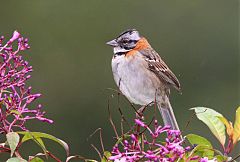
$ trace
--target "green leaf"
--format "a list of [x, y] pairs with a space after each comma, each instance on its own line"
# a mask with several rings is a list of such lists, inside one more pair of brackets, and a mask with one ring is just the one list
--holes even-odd
[[233, 133], [233, 128], [232, 123], [228, 121], [225, 117], [221, 116], [223, 117], [219, 116], [221, 117], [218, 117], [222, 122], [225, 126], [227, 130], [227, 133], [230, 139], [232, 139], [233, 134], [234, 132]]
[[221, 155], [218, 155], [214, 157], [218, 160], [217, 161], [223, 162], [221, 161], [226, 161], [227, 160], [226, 157], [225, 157]]
[[[45, 133], [37, 132], [36, 132], [21, 131], [17, 133], [21, 134], [25, 136], [26, 134], [27, 136], [21, 140], [23, 141], [21, 142], [25, 142], [31, 139], [31, 140], [35, 139], [44, 138], [54, 141], [60, 144], [65, 150], [67, 154], [68, 157], [69, 153], [69, 148], [66, 142], [64, 142], [64, 141], [53, 136]], [[43, 145], [43, 142], [42, 143]], [[45, 146], [44, 147], [45, 149]]]
[[236, 109], [236, 114], [234, 126], [233, 141], [234, 144], [238, 141], [240, 140], [240, 107], [238, 107], [237, 111]]
[[195, 156], [204, 157], [204, 153], [209, 150], [209, 146], [196, 145], [198, 146], [194, 147], [194, 149], [188, 154], [188, 158], [194, 157]]
[[40, 137], [36, 137], [29, 132], [30, 133], [25, 134], [23, 137], [21, 143], [22, 141], [22, 143], [27, 141], [31, 139], [32, 140], [33, 140], [41, 147], [45, 154], [47, 151], [47, 150], [44, 143]]
[[222, 145], [223, 146], [224, 146], [226, 139], [225, 131], [225, 127], [221, 120], [218, 118], [223, 116], [219, 113], [212, 109], [204, 107], [194, 107], [196, 108], [191, 108], [191, 110], [195, 110], [196, 115], [198, 118], [198, 119], [202, 121], [208, 126], [211, 131], [219, 141]]
[[105, 151], [104, 154], [103, 158], [102, 158], [101, 162], [109, 162], [108, 158], [112, 155], [111, 154], [109, 151]]
[[210, 142], [205, 138], [195, 134], [189, 134], [186, 136], [190, 143], [193, 145], [197, 144], [198, 145], [209, 146], [209, 148], [212, 148], [212, 146]]
[[210, 149], [212, 149], [213, 148], [210, 142], [205, 138], [198, 135], [193, 134], [189, 134], [186, 136], [188, 140], [192, 145], [202, 146], [204, 147], [199, 147], [195, 150], [202, 153], [201, 154], [205, 157], [212, 158], [213, 158], [214, 154], [214, 151]]
[[6, 135], [7, 141], [10, 147], [11, 151], [11, 157], [12, 157], [16, 149], [16, 148], [18, 145], [20, 139], [19, 135], [15, 132], [11, 132]]
[[25, 160], [17, 157], [14, 157], [9, 159], [5, 162], [28, 162]]
[[30, 162], [44, 162], [44, 160], [38, 157], [36, 157], [32, 159], [31, 158]]

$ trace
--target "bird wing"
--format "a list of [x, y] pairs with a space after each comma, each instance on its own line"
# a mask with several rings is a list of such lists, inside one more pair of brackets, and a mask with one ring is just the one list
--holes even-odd
[[148, 48], [148, 49], [141, 50], [140, 52], [144, 57], [144, 58], [148, 63], [149, 70], [153, 71], [156, 76], [163, 82], [174, 87], [175, 88], [179, 91], [180, 91], [180, 84], [177, 78], [174, 74], [169, 68], [166, 64], [161, 58], [157, 52], [152, 49]]

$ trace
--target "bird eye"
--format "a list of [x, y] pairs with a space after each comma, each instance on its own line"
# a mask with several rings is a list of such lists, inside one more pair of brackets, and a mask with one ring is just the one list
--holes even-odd
[[122, 42], [124, 44], [126, 44], [130, 41], [127, 39], [123, 39]]

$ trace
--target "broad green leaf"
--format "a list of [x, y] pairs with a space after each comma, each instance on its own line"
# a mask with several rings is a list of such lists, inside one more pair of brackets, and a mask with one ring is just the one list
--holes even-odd
[[228, 136], [232, 139], [233, 133], [233, 128], [232, 123], [228, 121], [225, 117], [221, 116], [217, 117], [222, 121], [225, 126], [226, 127]]
[[111, 154], [109, 151], [105, 151], [104, 154], [103, 158], [102, 158], [101, 162], [109, 162], [108, 158], [112, 155]]
[[236, 142], [240, 140], [240, 107], [238, 107], [237, 111], [236, 109], [236, 114], [234, 126], [233, 143], [236, 144]]
[[187, 157], [190, 158], [195, 156], [204, 157], [204, 154], [205, 152], [210, 150], [209, 146], [197, 145], [198, 146], [194, 147], [194, 149], [189, 153]]
[[198, 145], [209, 146], [209, 148], [212, 148], [212, 146], [210, 142], [205, 138], [195, 134], [189, 134], [186, 136], [190, 143], [193, 145], [197, 144]]
[[211, 131], [220, 142], [222, 145], [223, 146], [224, 146], [226, 139], [225, 131], [225, 127], [224, 125], [218, 117], [220, 117], [223, 115], [219, 113], [212, 109], [203, 107], [194, 107], [196, 108], [191, 108], [191, 110], [195, 110], [196, 116], [197, 116], [199, 120], [203, 121], [209, 128]]
[[14, 157], [9, 159], [5, 162], [28, 162], [25, 160], [17, 157]]
[[221, 161], [226, 161], [226, 157], [225, 157], [221, 155], [218, 155], [214, 157], [218, 160], [217, 161], [223, 162]]
[[10, 147], [11, 151], [11, 157], [12, 157], [14, 153], [16, 148], [18, 145], [20, 139], [19, 135], [15, 132], [11, 132], [6, 135], [7, 141]]
[[32, 159], [31, 158], [30, 162], [44, 162], [44, 160], [38, 157], [36, 157]]
[[30, 139], [35, 141], [42, 149], [44, 152], [45, 154], [47, 151], [47, 150], [44, 143], [41, 138], [33, 136], [31, 133], [31, 132], [28, 133], [23, 136], [23, 137], [21, 142], [24, 143], [26, 141], [30, 140]]
[[21, 141], [24, 142], [31, 139], [45, 138], [56, 142], [60, 144], [65, 150], [67, 154], [68, 157], [69, 153], [69, 148], [67, 144], [68, 143], [66, 143], [60, 139], [57, 138], [51, 135], [45, 133], [37, 132], [35, 132], [21, 131], [17, 133], [24, 135], [29, 135], [23, 140]]
[[202, 156], [210, 158], [213, 158], [214, 155], [214, 151], [211, 149], [213, 148], [210, 142], [205, 138], [198, 135], [193, 134], [189, 134], [186, 136], [189, 141], [192, 145], [202, 146], [204, 147], [198, 147], [196, 151], [197, 151], [202, 154]]

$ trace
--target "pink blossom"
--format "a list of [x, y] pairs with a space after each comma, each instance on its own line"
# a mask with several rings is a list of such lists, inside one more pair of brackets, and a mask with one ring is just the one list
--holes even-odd
[[[24, 130], [28, 130], [25, 126], [26, 121], [34, 119], [45, 122], [52, 123], [53, 121], [44, 117], [45, 111], [44, 113], [41, 109], [42, 106], [40, 104], [34, 108], [30, 109], [32, 103], [42, 95], [38, 93], [32, 93], [32, 87], [26, 85], [27, 80], [31, 78], [30, 74], [33, 70], [31, 66], [23, 58], [19, 53], [19, 51], [29, 49], [30, 47], [28, 44], [28, 39], [21, 37], [21, 33], [14, 31], [12, 38], [9, 39], [5, 45], [3, 45], [4, 39], [3, 35], [0, 38], [0, 121], [0, 133], [7, 133], [17, 129]], [[12, 47], [16, 44], [17, 48]]]

